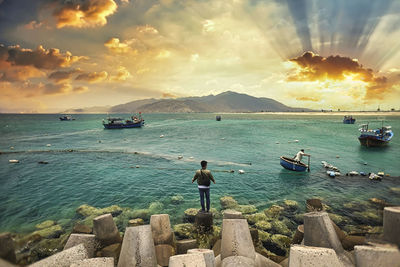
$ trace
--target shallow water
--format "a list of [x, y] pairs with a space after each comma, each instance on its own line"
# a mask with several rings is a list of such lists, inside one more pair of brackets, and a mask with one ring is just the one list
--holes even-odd
[[[191, 184], [191, 179], [201, 160], [206, 159], [218, 183], [211, 188], [212, 206], [219, 208], [219, 197], [231, 194], [241, 204], [255, 204], [260, 210], [278, 201], [290, 198], [304, 204], [306, 198], [320, 197], [339, 213], [347, 213], [342, 204], [351, 201], [362, 201], [372, 197], [382, 198], [393, 204], [400, 205], [400, 196], [391, 193], [390, 187], [400, 187], [400, 180], [394, 177], [399, 175], [400, 142], [396, 134], [400, 134], [400, 117], [391, 116], [385, 117], [385, 124], [392, 126], [395, 136], [386, 148], [362, 148], [357, 140], [359, 124], [369, 122], [372, 127], [381, 127], [381, 118], [360, 116], [354, 125], [343, 125], [341, 116], [310, 116], [255, 114], [223, 114], [220, 122], [215, 121], [215, 114], [145, 114], [146, 126], [140, 129], [104, 130], [100, 122], [106, 115], [75, 115], [76, 121], [58, 121], [58, 115], [0, 115], [0, 151], [6, 153], [0, 154], [0, 231], [11, 231], [24, 232], [33, 230], [35, 224], [47, 219], [73, 218], [77, 207], [85, 203], [101, 208], [115, 204], [136, 209], [148, 207], [150, 202], [161, 201], [164, 205], [164, 211], [172, 216], [172, 223], [180, 221], [185, 209], [199, 206], [196, 185]], [[368, 172], [384, 171], [392, 176], [378, 183], [363, 177], [341, 177], [334, 179], [328, 178], [321, 164], [322, 159], [338, 167], [344, 173], [354, 170]], [[301, 147], [311, 154], [311, 172], [297, 173], [285, 170], [279, 164], [279, 157], [283, 155], [294, 156]], [[184, 203], [180, 205], [171, 204], [170, 197], [178, 194], [184, 196]], [[19, 164], [8, 163], [9, 159], [19, 159]], [[245, 174], [237, 174], [239, 169], [245, 170]], [[46, 160], [49, 164], [37, 164]], [[180, 154], [184, 159], [178, 160]], [[225, 172], [232, 169], [234, 173]]]

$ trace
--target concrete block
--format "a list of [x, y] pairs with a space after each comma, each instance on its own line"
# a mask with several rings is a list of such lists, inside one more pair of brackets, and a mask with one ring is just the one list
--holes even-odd
[[356, 266], [359, 267], [400, 267], [400, 252], [398, 248], [393, 246], [394, 247], [388, 247], [366, 246], [355, 246], [354, 249]]
[[186, 254], [187, 252], [187, 250], [191, 249], [198, 248], [197, 240], [195, 239], [186, 239], [177, 241], [176, 240], [177, 254]]
[[30, 265], [28, 266], [33, 267], [55, 267], [53, 266], [62, 267], [68, 267], [72, 264], [80, 260], [86, 259], [90, 257], [89, 256], [86, 247], [82, 244], [80, 244], [53, 255]]
[[207, 232], [211, 230], [213, 225], [213, 217], [212, 213], [208, 212], [199, 212], [195, 217], [195, 224], [199, 232]]
[[222, 262], [222, 267], [256, 267], [254, 259], [246, 258], [248, 257], [238, 256], [232, 256], [230, 257], [224, 258]]
[[5, 232], [7, 233], [1, 233], [0, 236], [0, 258], [2, 258], [12, 263], [16, 263], [16, 257], [15, 253], [14, 242], [11, 236], [11, 233]]
[[215, 256], [216, 256], [220, 255], [221, 251], [221, 239], [218, 239], [214, 244], [212, 248], [213, 251]]
[[168, 266], [171, 267], [206, 267], [206, 263], [204, 258], [203, 255], [199, 254], [186, 254], [184, 255], [178, 255], [170, 257], [169, 264]]
[[64, 250], [68, 249], [75, 246], [79, 244], [83, 244], [86, 248], [89, 256], [90, 258], [94, 257], [94, 254], [98, 246], [95, 236], [96, 235], [88, 234], [71, 234], [69, 237], [67, 242], [64, 247]]
[[242, 219], [244, 218], [241, 212], [235, 210], [227, 209], [229, 210], [224, 210], [223, 213], [223, 219]]
[[175, 255], [175, 251], [174, 247], [168, 244], [162, 244], [160, 245], [156, 245], [155, 247], [155, 251], [157, 260], [157, 264], [161, 266], [168, 266], [169, 260], [170, 257], [174, 255]]
[[302, 242], [304, 235], [304, 225], [298, 225], [298, 226], [294, 235], [291, 243], [294, 244], [300, 244]]
[[389, 242], [393, 243], [400, 247], [400, 207], [385, 207], [383, 217], [384, 239]]
[[289, 258], [287, 258], [285, 259], [279, 263], [282, 267], [289, 267]]
[[152, 215], [150, 219], [150, 223], [152, 231], [152, 233], [155, 245], [166, 244], [170, 244], [168, 245], [174, 246], [174, 234], [171, 228], [169, 215], [167, 214], [155, 214], [157, 215]]
[[97, 256], [103, 257], [107, 257], [107, 258], [111, 257], [113, 258], [115, 263], [118, 263], [118, 261], [121, 249], [121, 243], [117, 243], [105, 247], [98, 252]]
[[343, 267], [342, 263], [339, 260], [334, 250], [329, 248], [313, 247], [309, 247], [298, 245], [292, 245], [290, 249], [289, 258], [289, 267], [312, 267], [316, 266], [321, 267]]
[[86, 225], [81, 224], [77, 223], [78, 224], [75, 224], [73, 229], [72, 232], [74, 233], [91, 234], [93, 232], [92, 228]]
[[366, 239], [364, 236], [360, 236], [348, 235], [341, 241], [344, 249], [349, 250], [353, 250], [355, 245], [362, 245], [366, 244]]
[[105, 246], [116, 243], [121, 242], [121, 238], [118, 230], [112, 217], [111, 213], [109, 213], [97, 217], [93, 219], [93, 232], [98, 240], [102, 243], [101, 244]]
[[226, 258], [232, 256], [243, 256], [251, 259], [255, 259], [255, 251], [249, 229], [248, 224], [246, 219], [224, 219], [223, 222], [222, 234], [221, 249], [221, 257], [222, 261]]
[[127, 227], [125, 232], [118, 264], [118, 267], [132, 266], [149, 267], [157, 267], [157, 261], [155, 251], [154, 242], [152, 236], [151, 225], [142, 225], [144, 226]]
[[255, 262], [256, 267], [281, 267], [281, 265], [269, 259], [258, 253], [256, 253]]
[[15, 265], [7, 261], [2, 259], [1, 257], [0, 260], [0, 266], [3, 267], [17, 267], [17, 265]]
[[114, 258], [108, 257], [100, 257], [98, 258], [94, 258], [81, 260], [74, 263], [69, 266], [71, 267], [114, 267]]
[[213, 250], [207, 249], [191, 249], [187, 251], [187, 254], [199, 254], [203, 255], [204, 258], [206, 263], [206, 267], [215, 267], [215, 259]]
[[215, 267], [221, 267], [222, 266], [221, 255], [217, 255], [219, 256], [215, 257]]

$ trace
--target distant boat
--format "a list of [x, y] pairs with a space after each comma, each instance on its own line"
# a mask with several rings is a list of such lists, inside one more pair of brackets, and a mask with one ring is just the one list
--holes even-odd
[[139, 113], [139, 117], [132, 116], [130, 119], [126, 120], [119, 118], [108, 118], [107, 121], [103, 120], [103, 125], [105, 129], [113, 129], [132, 128], [139, 128], [143, 126], [144, 124], [144, 119], [142, 119], [141, 113]]
[[297, 162], [292, 158], [281, 156], [280, 159], [280, 165], [286, 169], [299, 172], [303, 172], [308, 169], [309, 166], [301, 162]]
[[71, 117], [73, 116], [69, 115], [64, 115], [58, 118], [62, 121], [69, 121], [74, 120], [76, 119]]
[[354, 124], [356, 120], [356, 119], [351, 116], [344, 116], [343, 123], [346, 124]]
[[359, 130], [361, 134], [358, 138], [360, 142], [361, 145], [369, 147], [377, 147], [387, 145], [394, 135], [391, 129], [391, 126], [383, 126], [380, 128], [372, 130], [368, 129], [369, 125], [367, 124], [363, 124]]
[[221, 121], [221, 116], [219, 115], [216, 116], [216, 121]]

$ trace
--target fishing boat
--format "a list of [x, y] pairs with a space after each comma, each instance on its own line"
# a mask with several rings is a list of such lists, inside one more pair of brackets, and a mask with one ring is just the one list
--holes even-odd
[[76, 120], [70, 115], [64, 115], [58, 118], [62, 121], [67, 121]]
[[367, 124], [363, 124], [359, 130], [361, 134], [358, 138], [360, 142], [361, 145], [369, 147], [377, 147], [387, 145], [394, 135], [391, 129], [391, 126], [382, 126], [381, 128], [375, 129], [374, 130], [368, 129], [369, 125]]
[[296, 161], [292, 158], [281, 156], [280, 159], [280, 165], [286, 169], [299, 172], [303, 172], [308, 169], [309, 169], [309, 166], [301, 162], [298, 162]]
[[351, 116], [344, 116], [343, 123], [346, 124], [354, 124], [356, 120], [356, 119]]
[[221, 121], [221, 116], [219, 115], [216, 116], [216, 121]]
[[139, 128], [143, 126], [144, 124], [144, 120], [141, 115], [141, 113], [139, 113], [139, 117], [132, 116], [130, 119], [125, 120], [121, 118], [107, 118], [107, 120], [103, 120], [103, 125], [105, 129], [113, 129], [132, 128]]

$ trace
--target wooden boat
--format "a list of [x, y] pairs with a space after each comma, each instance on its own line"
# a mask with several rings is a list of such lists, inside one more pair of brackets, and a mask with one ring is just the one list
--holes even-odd
[[105, 129], [114, 129], [133, 128], [139, 128], [143, 126], [144, 124], [144, 118], [143, 120], [140, 112], [139, 114], [139, 118], [132, 116], [130, 119], [126, 120], [119, 118], [108, 118], [107, 121], [103, 120], [103, 125]]
[[297, 162], [292, 158], [281, 156], [280, 159], [280, 165], [286, 169], [299, 172], [303, 172], [307, 170], [309, 166], [301, 162]]
[[358, 138], [360, 142], [361, 145], [369, 147], [378, 147], [387, 145], [394, 135], [391, 129], [391, 126], [382, 126], [381, 128], [375, 129], [374, 130], [368, 129], [368, 124], [363, 124], [359, 130], [361, 134]]
[[64, 115], [58, 118], [62, 121], [69, 121], [74, 120], [76, 119], [72, 118], [72, 116], [68, 115]]
[[351, 116], [344, 116], [343, 123], [346, 124], [354, 124], [356, 120], [356, 119]]

